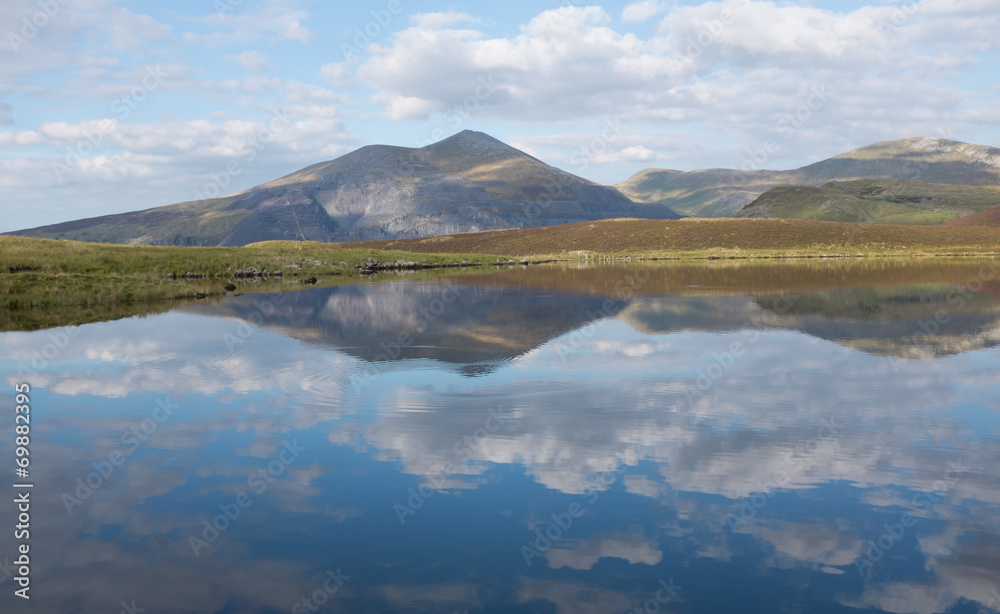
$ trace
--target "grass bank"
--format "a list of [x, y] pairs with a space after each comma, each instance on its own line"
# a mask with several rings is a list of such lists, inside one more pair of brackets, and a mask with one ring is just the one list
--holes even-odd
[[[0, 325], [5, 331], [91, 321], [111, 312], [124, 316], [150, 312], [147, 306], [162, 301], [220, 296], [228, 291], [272, 292], [304, 288], [314, 277], [320, 286], [356, 278], [358, 268], [371, 260], [420, 262], [423, 267], [495, 264], [498, 260], [559, 258], [569, 260], [600, 255], [687, 260], [891, 256], [908, 257], [1000, 254], [1000, 232], [995, 228], [972, 226], [898, 226], [776, 219], [716, 219], [650, 220], [624, 219], [570, 224], [552, 227], [481, 232], [428, 238], [356, 243], [268, 242], [235, 248], [131, 246], [0, 236]], [[260, 272], [262, 277], [245, 277], [246, 270]]]
[[[365, 248], [348, 248], [316, 243], [276, 242], [232, 248], [130, 246], [2, 236], [0, 240], [0, 321], [28, 318], [32, 310], [67, 310], [81, 312], [101, 306], [114, 305], [126, 316], [137, 310], [126, 305], [176, 299], [201, 298], [222, 295], [235, 285], [237, 291], [257, 291], [264, 278], [270, 292], [307, 287], [306, 281], [315, 278], [321, 285], [354, 273], [372, 258], [385, 262], [407, 261], [420, 263], [427, 268], [458, 265], [463, 262], [473, 265], [495, 262], [495, 257], [471, 254], [432, 254]], [[247, 271], [261, 272], [260, 276], [247, 277]]]

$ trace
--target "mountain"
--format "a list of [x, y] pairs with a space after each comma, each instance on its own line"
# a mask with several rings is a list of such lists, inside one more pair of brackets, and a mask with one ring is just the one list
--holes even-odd
[[437, 143], [418, 149], [378, 145], [368, 146], [331, 161], [316, 164], [276, 180], [236, 194], [129, 213], [91, 218], [10, 233], [15, 235], [119, 243], [238, 246], [265, 240], [309, 240], [326, 242], [418, 237], [494, 229], [520, 228], [624, 217], [675, 219], [681, 217], [666, 206], [635, 203], [614, 188], [596, 184], [546, 164], [483, 133], [467, 130]]
[[930, 183], [883, 179], [843, 181], [830, 182], [820, 187], [802, 186], [776, 187], [766, 192], [736, 213], [734, 217], [782, 218], [845, 222], [907, 224], [937, 224], [994, 207], [1000, 202], [1000, 184], [963, 185]]
[[798, 169], [785, 171], [719, 169], [688, 171], [653, 169], [644, 170], [616, 186], [622, 193], [638, 202], [659, 203], [684, 213], [701, 217], [730, 217], [769, 190], [784, 186], [820, 187], [832, 181], [850, 181], [873, 179], [960, 185], [1000, 184], [1000, 149], [937, 138], [913, 137], [895, 141], [883, 142], [860, 148]]

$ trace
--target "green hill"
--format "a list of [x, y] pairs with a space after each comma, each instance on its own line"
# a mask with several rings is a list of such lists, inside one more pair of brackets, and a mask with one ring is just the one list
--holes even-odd
[[995, 207], [1000, 201], [1000, 184], [962, 185], [929, 183], [895, 180], [857, 180], [841, 182], [831, 182], [819, 187], [799, 186], [773, 188], [736, 213], [735, 217], [775, 218], [889, 224], [916, 224], [933, 225]]
[[647, 169], [616, 186], [623, 194], [638, 202], [659, 203], [685, 214], [702, 217], [730, 217], [772, 188], [792, 186], [822, 187], [832, 181], [847, 181], [879, 179], [896, 181], [962, 185], [1000, 185], [1000, 149], [938, 138], [912, 137], [893, 141], [876, 143], [797, 169], [787, 171], [719, 169], [687, 171]]

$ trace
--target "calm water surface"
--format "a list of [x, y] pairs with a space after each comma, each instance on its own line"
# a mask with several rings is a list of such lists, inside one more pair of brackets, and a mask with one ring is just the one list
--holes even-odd
[[[396, 278], [282, 294], [249, 294], [146, 317], [27, 333], [0, 333], [0, 370], [12, 424], [15, 383], [32, 386], [31, 605], [15, 598], [10, 567], [0, 569], [3, 611], [114, 613], [133, 605], [148, 612], [691, 612], [1000, 612], [1000, 291], [988, 262], [967, 262], [544, 268], [423, 280]], [[0, 559], [14, 559], [16, 506], [5, 494]], [[13, 434], [0, 440], [0, 460], [13, 465]]]

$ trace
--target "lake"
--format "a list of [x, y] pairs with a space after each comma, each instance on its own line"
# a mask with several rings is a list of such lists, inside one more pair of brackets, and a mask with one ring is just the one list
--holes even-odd
[[[0, 367], [13, 426], [16, 384], [30, 384], [31, 446], [30, 488], [30, 608], [31, 612], [436, 612], [445, 613], [805, 612], [986, 613], [1000, 608], [1000, 260], [859, 260], [780, 263], [557, 265], [426, 277], [393, 275], [280, 294], [265, 291], [182, 305], [164, 313], [41, 331], [0, 333]], [[14, 489], [0, 501], [2, 608], [19, 607], [14, 530], [19, 511]], [[14, 431], [5, 427], [0, 456], [14, 470]]]

